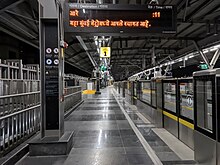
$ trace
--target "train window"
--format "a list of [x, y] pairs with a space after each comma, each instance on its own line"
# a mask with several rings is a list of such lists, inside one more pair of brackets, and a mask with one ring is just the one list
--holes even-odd
[[208, 130], [212, 132], [213, 128], [212, 121], [212, 85], [212, 81], [203, 81], [199, 80], [197, 81], [196, 82], [196, 91], [197, 91], [196, 95], [197, 115], [197, 125], [202, 128]]
[[142, 82], [141, 85], [141, 91], [142, 95], [140, 97], [141, 100], [146, 102], [150, 104], [151, 104], [151, 86], [150, 82]]
[[193, 83], [191, 82], [183, 82], [185, 83], [180, 83], [180, 101], [181, 99], [180, 108], [180, 114], [183, 116], [192, 120], [194, 119], [193, 104], [193, 99], [194, 101], [193, 94]]
[[164, 98], [164, 108], [171, 111], [176, 113], [176, 84], [174, 83], [165, 83], [163, 84]]
[[152, 99], [152, 106], [156, 107], [156, 85], [155, 81], [152, 81], [151, 85]]

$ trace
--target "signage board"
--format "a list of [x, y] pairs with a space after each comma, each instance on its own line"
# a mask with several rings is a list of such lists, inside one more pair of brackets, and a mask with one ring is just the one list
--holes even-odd
[[65, 11], [66, 11], [65, 15], [66, 19], [65, 24], [65, 32], [86, 33], [165, 33], [163, 34], [172, 33], [176, 33], [176, 7], [171, 5], [135, 5], [105, 4], [85, 4], [71, 3], [67, 3]]
[[111, 54], [111, 48], [109, 47], [101, 47], [100, 50], [100, 58], [110, 58]]

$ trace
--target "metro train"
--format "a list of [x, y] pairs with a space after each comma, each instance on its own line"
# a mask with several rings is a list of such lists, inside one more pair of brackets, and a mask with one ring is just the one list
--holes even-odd
[[158, 127], [163, 127], [192, 149], [195, 151], [195, 160], [200, 163], [205, 164], [220, 164], [220, 121], [220, 112], [218, 112], [220, 104], [220, 69], [213, 69], [211, 70], [207, 70], [194, 72], [193, 77], [185, 78], [165, 78], [167, 77], [154, 78], [150, 80], [141, 80], [114, 82], [114, 88], [130, 103], [136, 105], [140, 112], [149, 120]]

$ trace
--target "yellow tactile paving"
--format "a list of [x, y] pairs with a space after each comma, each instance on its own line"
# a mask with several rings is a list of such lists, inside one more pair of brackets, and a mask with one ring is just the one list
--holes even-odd
[[95, 94], [96, 90], [85, 90], [81, 93], [84, 94]]

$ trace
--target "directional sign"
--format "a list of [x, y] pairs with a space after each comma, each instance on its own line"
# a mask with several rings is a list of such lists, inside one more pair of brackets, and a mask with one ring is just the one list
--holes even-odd
[[111, 48], [109, 47], [101, 47], [100, 50], [100, 58], [110, 58], [111, 54]]

